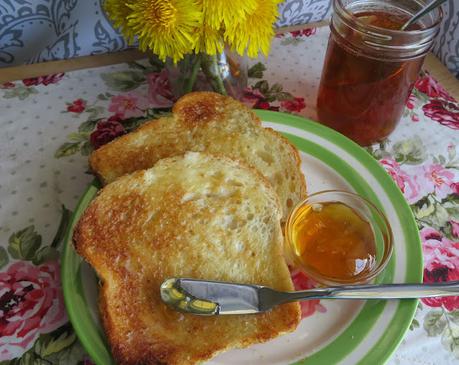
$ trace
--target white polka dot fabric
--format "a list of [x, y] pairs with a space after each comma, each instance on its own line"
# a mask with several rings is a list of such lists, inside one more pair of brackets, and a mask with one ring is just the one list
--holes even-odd
[[[7, 83], [0, 87], [0, 245], [6, 249], [11, 234], [33, 224], [42, 237], [44, 244], [49, 245], [58, 227], [62, 205], [72, 210], [93, 177], [88, 172], [87, 157], [80, 152], [93, 129], [84, 130], [82, 123], [95, 119], [105, 121], [116, 112], [126, 119], [148, 114], [153, 86], [145, 77], [144, 72], [148, 64], [144, 61], [141, 66], [123, 64], [71, 72], [66, 74]], [[423, 75], [417, 85], [410, 105], [396, 130], [385, 146], [373, 146], [372, 153], [379, 159], [395, 158], [397, 151], [412, 156], [421, 154], [424, 162], [397, 161], [398, 166], [414, 176], [414, 169], [440, 166], [444, 170], [434, 170], [437, 177], [450, 181], [447, 198], [454, 197], [453, 189], [458, 180], [459, 164], [456, 157], [437, 161], [440, 156], [451, 156], [458, 151], [459, 107], [438, 84], [427, 75]], [[315, 102], [329, 33], [328, 28], [309, 29], [305, 34], [285, 34], [274, 39], [268, 59], [259, 58], [266, 67], [261, 80], [266, 80], [271, 86], [278, 82], [284, 91], [299, 99], [303, 98], [305, 106], [286, 106], [279, 100], [263, 104], [263, 98], [258, 94], [259, 105], [297, 113], [316, 120]], [[417, 364], [421, 365], [456, 364], [459, 345], [448, 351], [448, 329], [444, 329], [435, 336], [429, 337], [424, 327], [431, 308], [424, 305], [415, 317], [419, 325], [407, 333], [402, 343], [388, 364]], [[9, 355], [1, 355], [3, 345], [0, 338], [0, 360], [17, 357], [28, 348], [13, 352], [8, 346]], [[459, 326], [453, 323], [452, 330], [457, 337]], [[249, 79], [252, 87], [260, 79]], [[102, 129], [96, 138], [104, 138], [102, 128], [98, 125]], [[64, 154], [63, 143], [69, 148]], [[57, 159], [56, 153], [66, 155]], [[457, 210], [457, 199], [452, 207]]]

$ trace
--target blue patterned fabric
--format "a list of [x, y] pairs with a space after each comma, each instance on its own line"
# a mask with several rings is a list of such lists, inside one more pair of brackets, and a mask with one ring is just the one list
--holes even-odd
[[444, 19], [442, 23], [440, 32], [436, 40], [434, 47], [434, 52], [439, 58], [459, 80], [459, 0], [450, 0], [445, 4], [443, 5]]
[[100, 0], [0, 0], [0, 66], [9, 66], [27, 63], [33, 63], [59, 59], [65, 59], [79, 56], [117, 51], [126, 48], [126, 42], [110, 25], [101, 8]]
[[301, 24], [305, 24], [313, 22], [317, 22], [330, 17], [332, 8], [332, 4], [330, 0], [287, 0], [280, 4], [279, 9], [280, 16], [276, 24], [277, 27]]
[[[0, 67], [32, 63], [119, 51], [126, 48], [127, 44], [117, 31], [112, 28], [101, 7], [101, 0], [0, 0]], [[459, 78], [459, 0], [451, 0], [444, 5], [445, 17], [434, 50], [437, 55], [450, 70]], [[305, 24], [326, 19], [331, 15], [331, 0], [286, 0], [280, 7], [280, 16], [276, 26], [284, 26], [298, 24]]]

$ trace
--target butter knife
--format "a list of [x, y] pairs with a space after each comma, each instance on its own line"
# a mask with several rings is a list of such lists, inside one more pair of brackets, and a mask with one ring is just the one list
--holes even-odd
[[377, 299], [381, 300], [400, 299], [410, 299], [459, 295], [459, 281], [429, 284], [409, 284], [351, 285], [310, 289], [302, 291], [286, 292], [278, 291], [265, 286], [201, 280], [184, 278], [171, 278], [164, 281], [160, 289], [161, 299], [169, 306], [178, 311], [202, 315], [252, 314], [265, 312], [280, 304], [289, 302], [313, 299], [348, 299], [362, 300]]

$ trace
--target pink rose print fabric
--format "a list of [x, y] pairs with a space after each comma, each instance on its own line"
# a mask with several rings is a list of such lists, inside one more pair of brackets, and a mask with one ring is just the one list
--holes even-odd
[[436, 197], [440, 199], [443, 199], [452, 193], [451, 185], [454, 183], [453, 180], [455, 176], [453, 172], [446, 169], [439, 164], [432, 164], [423, 166], [419, 173], [416, 177], [420, 184], [424, 194], [435, 193]]
[[95, 130], [91, 133], [90, 138], [90, 142], [94, 149], [97, 149], [103, 145], [111, 141], [117, 137], [122, 135], [126, 133], [124, 126], [120, 123], [120, 119], [116, 115], [109, 118], [105, 121], [100, 121], [97, 125]]
[[422, 108], [424, 115], [441, 124], [456, 130], [459, 129], [459, 107], [457, 103], [445, 100], [437, 99], [438, 100], [433, 100], [423, 106]]
[[[423, 251], [425, 263], [424, 276], [424, 282], [429, 283], [459, 280], [459, 240], [453, 241], [446, 238], [439, 232], [434, 229], [425, 227], [420, 232], [423, 245]], [[425, 304], [431, 307], [443, 307], [449, 311], [453, 311], [459, 308], [459, 296], [453, 296], [449, 297], [429, 298], [421, 299]]]
[[430, 98], [441, 98], [450, 101], [455, 101], [444, 88], [432, 77], [426, 73], [419, 78], [416, 82], [414, 87], [419, 91], [425, 94]]
[[173, 105], [174, 99], [170, 86], [169, 81], [167, 70], [163, 69], [162, 71], [154, 73], [147, 74], [148, 92], [148, 100], [150, 104], [150, 107], [162, 108], [166, 107], [170, 107]]
[[148, 101], [144, 96], [138, 95], [134, 93], [127, 93], [114, 96], [111, 98], [111, 102], [108, 107], [108, 111], [114, 114], [123, 119], [142, 116], [144, 115], [144, 110], [149, 106]]
[[419, 117], [416, 113], [412, 111], [415, 106], [419, 104], [424, 115], [426, 117], [442, 125], [456, 130], [459, 129], [459, 107], [457, 102], [432, 76], [427, 73], [423, 73], [421, 77], [416, 82], [414, 86], [413, 91], [408, 100], [406, 106], [413, 122], [419, 121]]
[[59, 74], [55, 74], [42, 76], [21, 80], [25, 86], [33, 86], [42, 85], [47, 86], [51, 84], [56, 84], [60, 82], [63, 78], [65, 74], [63, 73], [57, 73]]
[[4, 272], [0, 273], [0, 361], [14, 358], [29, 348], [37, 338], [40, 333], [46, 333], [54, 330], [66, 322], [67, 318], [65, 313], [60, 281], [58, 262], [50, 262], [37, 267], [25, 261], [20, 261], [13, 264]]
[[68, 112], [77, 113], [81, 113], [85, 110], [86, 106], [86, 101], [83, 99], [80, 98], [75, 100], [71, 103], [67, 104], [67, 110]]
[[421, 192], [421, 188], [417, 180], [416, 176], [412, 176], [402, 169], [402, 167], [394, 160], [390, 158], [386, 158], [381, 160], [380, 159], [380, 163], [394, 180], [404, 195], [408, 203], [412, 204], [417, 202], [422, 196], [420, 193]]

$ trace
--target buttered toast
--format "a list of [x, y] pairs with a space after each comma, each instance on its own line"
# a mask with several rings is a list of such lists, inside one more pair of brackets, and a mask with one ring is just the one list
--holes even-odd
[[151, 167], [162, 158], [183, 154], [187, 151], [192, 151], [223, 155], [243, 161], [263, 174], [273, 186], [281, 201], [284, 221], [293, 206], [306, 196], [306, 184], [300, 168], [300, 158], [297, 150], [280, 134], [269, 128], [263, 128], [259, 119], [249, 108], [232, 98], [209, 92], [195, 92], [186, 95], [177, 101], [173, 108], [172, 116], [158, 119], [146, 123], [136, 130], [113, 141], [93, 152], [90, 157], [90, 166], [104, 183], [108, 183], [127, 173]]
[[92, 265], [101, 279], [100, 308], [106, 333], [115, 359], [119, 364], [195, 364], [206, 360], [227, 349], [244, 347], [269, 340], [283, 333], [294, 331], [300, 320], [299, 303], [284, 304], [267, 313], [250, 315], [203, 317], [175, 312], [161, 301], [159, 288], [164, 279], [171, 277], [185, 277], [259, 284], [286, 291], [293, 290], [292, 282], [282, 253], [281, 208], [277, 195], [265, 178], [255, 170], [229, 158], [190, 152], [184, 155], [161, 160], [154, 167], [124, 176], [105, 186], [91, 203], [76, 226], [74, 233], [74, 244], [78, 253]]

